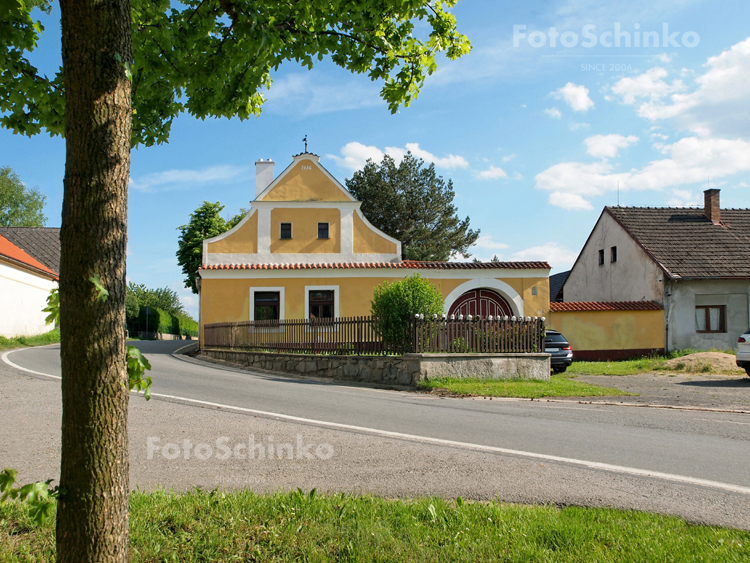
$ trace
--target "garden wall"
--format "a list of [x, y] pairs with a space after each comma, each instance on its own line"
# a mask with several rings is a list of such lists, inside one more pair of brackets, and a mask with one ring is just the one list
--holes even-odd
[[442, 377], [499, 379], [528, 379], [549, 380], [550, 374], [549, 354], [406, 354], [402, 356], [348, 356], [264, 353], [248, 351], [232, 351], [212, 349], [202, 349], [201, 354], [210, 358], [224, 361], [246, 367], [325, 378], [372, 383], [414, 386], [421, 380]]

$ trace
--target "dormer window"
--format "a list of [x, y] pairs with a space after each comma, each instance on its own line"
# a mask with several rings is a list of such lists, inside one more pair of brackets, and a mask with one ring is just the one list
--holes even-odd
[[280, 223], [280, 239], [292, 239], [292, 223]]
[[325, 222], [326, 223], [318, 223], [318, 239], [329, 239], [329, 223]]

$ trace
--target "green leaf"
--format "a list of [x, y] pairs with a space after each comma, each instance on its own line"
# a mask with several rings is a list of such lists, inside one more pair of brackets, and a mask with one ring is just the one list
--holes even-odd
[[16, 483], [17, 471], [13, 469], [7, 468], [0, 473], [0, 504], [4, 503], [10, 496], [12, 498], [13, 485]]
[[47, 325], [54, 323], [55, 325], [59, 324], [60, 314], [60, 305], [58, 287], [51, 290], [49, 295], [46, 300], [48, 306], [42, 310], [50, 314], [44, 319]]
[[94, 275], [89, 278], [89, 281], [93, 284], [96, 289], [98, 293], [96, 297], [97, 299], [102, 301], [106, 301], [109, 295], [108, 291], [103, 285], [98, 275]]

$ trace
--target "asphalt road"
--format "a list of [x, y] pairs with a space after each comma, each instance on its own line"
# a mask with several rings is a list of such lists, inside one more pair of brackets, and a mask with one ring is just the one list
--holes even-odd
[[[750, 529], [750, 416], [742, 414], [551, 403], [513, 400], [457, 399], [261, 374], [170, 354], [186, 342], [138, 342], [151, 362], [155, 399], [130, 398], [131, 485], [143, 488], [250, 488], [261, 491], [296, 488], [336, 491], [372, 492], [390, 496], [432, 495], [523, 502], [613, 506], [679, 515], [691, 521]], [[59, 382], [0, 363], [0, 413], [7, 438], [0, 442], [0, 466], [15, 466], [24, 480], [45, 479], [56, 474], [59, 457]], [[6, 358], [15, 365], [43, 374], [60, 375], [58, 346], [13, 351]]]

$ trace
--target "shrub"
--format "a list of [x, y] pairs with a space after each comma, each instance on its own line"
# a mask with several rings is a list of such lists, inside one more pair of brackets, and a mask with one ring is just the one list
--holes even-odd
[[418, 273], [394, 283], [385, 282], [374, 289], [374, 295], [371, 305], [371, 314], [379, 319], [376, 327], [378, 332], [386, 344], [397, 349], [403, 348], [405, 344], [411, 337], [409, 330], [412, 320], [416, 314], [423, 314], [427, 317], [443, 314], [443, 299], [439, 290], [427, 280], [422, 278]]

